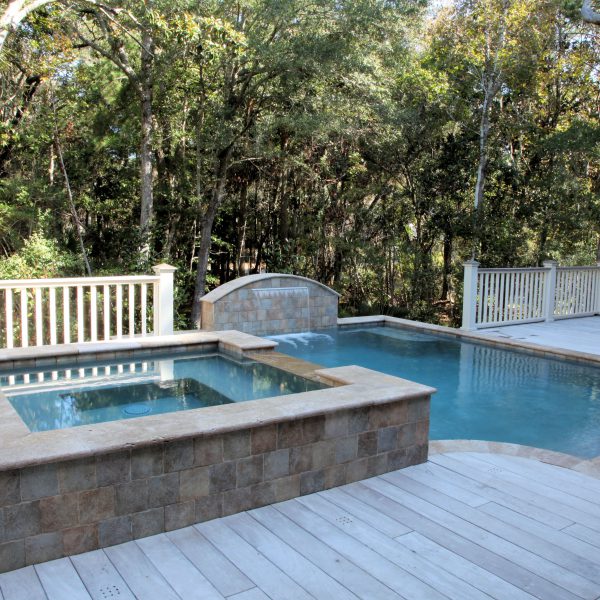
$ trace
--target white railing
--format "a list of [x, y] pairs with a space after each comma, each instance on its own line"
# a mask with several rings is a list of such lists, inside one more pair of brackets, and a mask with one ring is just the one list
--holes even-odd
[[0, 280], [0, 347], [7, 348], [50, 345], [62, 343], [106, 341], [139, 335], [166, 335], [173, 332], [173, 281], [175, 268], [168, 265], [154, 266], [155, 275], [18, 280]]
[[471, 330], [520, 323], [525, 323], [595, 315], [600, 313], [600, 265], [593, 267], [558, 267], [555, 261], [546, 261], [542, 268], [480, 269], [477, 261], [468, 261], [464, 266], [463, 329]]

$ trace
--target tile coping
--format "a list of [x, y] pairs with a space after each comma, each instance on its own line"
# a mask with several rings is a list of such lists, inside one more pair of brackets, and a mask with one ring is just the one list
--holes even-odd
[[547, 357], [564, 358], [574, 361], [590, 363], [600, 365], [600, 355], [593, 354], [515, 340], [491, 338], [485, 334], [445, 326], [381, 315], [376, 316], [343, 318], [338, 319], [338, 325], [344, 327], [373, 324], [389, 325], [395, 327], [410, 329], [460, 338], [493, 346], [516, 350]]
[[[279, 363], [286, 370], [303, 370], [312, 377], [333, 386], [326, 389], [225, 405], [43, 432], [30, 432], [4, 395], [0, 391], [0, 471], [72, 459], [206, 435], [212, 435], [330, 413], [340, 410], [352, 409], [429, 396], [437, 391], [430, 387], [356, 366], [321, 369], [316, 365], [296, 360], [285, 365], [279, 355]], [[149, 348], [166, 348], [181, 344], [188, 346], [218, 343], [220, 348], [246, 356], [251, 352], [253, 359], [273, 364], [273, 355], [268, 359], [277, 343], [234, 331], [225, 331], [212, 334], [194, 332], [139, 340], [86, 344], [71, 344], [68, 349], [52, 347], [54, 356], [59, 359], [93, 353], [100, 357], [104, 348], [108, 353]], [[0, 356], [0, 365], [35, 362], [33, 352], [20, 353], [17, 360], [14, 354]], [[44, 360], [52, 354], [43, 352], [38, 354]], [[23, 350], [49, 350], [42, 347]]]
[[508, 455], [537, 460], [552, 465], [580, 472], [600, 480], [600, 456], [593, 459], [584, 459], [580, 457], [554, 451], [512, 443], [494, 442], [479, 440], [430, 440], [429, 445], [429, 455], [457, 452], [472, 452]]

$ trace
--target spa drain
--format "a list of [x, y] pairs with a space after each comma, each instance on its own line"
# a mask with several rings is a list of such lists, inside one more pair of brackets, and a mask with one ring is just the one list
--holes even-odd
[[122, 412], [127, 415], [134, 416], [139, 416], [147, 414], [151, 411], [151, 407], [144, 403], [135, 403], [126, 406], [122, 408]]
[[107, 599], [121, 596], [120, 589], [115, 585], [108, 585], [100, 588], [99, 590], [100, 594], [103, 599]]

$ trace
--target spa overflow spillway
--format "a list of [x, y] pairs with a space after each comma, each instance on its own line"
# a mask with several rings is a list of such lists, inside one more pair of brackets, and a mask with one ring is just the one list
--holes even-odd
[[523, 444], [588, 458], [600, 456], [600, 368], [455, 340], [447, 337], [388, 327], [363, 328], [333, 329], [316, 333], [274, 336], [270, 338], [279, 343], [279, 351], [329, 367], [352, 364], [366, 367], [435, 387], [439, 392], [432, 397], [430, 439], [475, 439]]
[[0, 372], [0, 388], [21, 418], [31, 431], [44, 431], [227, 404], [320, 389], [326, 386], [259, 362], [212, 352], [197, 352], [191, 355], [159, 353], [134, 360], [130, 359], [67, 365], [56, 368]]

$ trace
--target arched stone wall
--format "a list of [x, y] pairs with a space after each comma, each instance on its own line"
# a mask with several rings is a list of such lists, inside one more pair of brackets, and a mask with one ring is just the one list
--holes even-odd
[[233, 329], [257, 335], [299, 332], [334, 327], [337, 323], [339, 294], [325, 285], [310, 279], [293, 275], [272, 273], [246, 276], [231, 281], [217, 288], [206, 295], [201, 299], [202, 309], [201, 326], [203, 330], [213, 331]]

